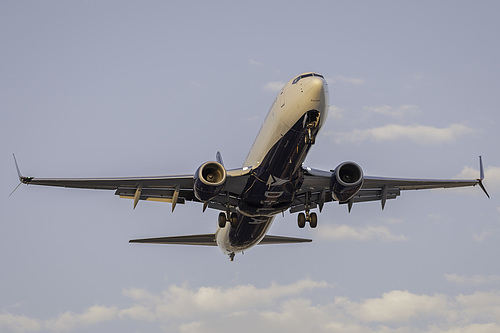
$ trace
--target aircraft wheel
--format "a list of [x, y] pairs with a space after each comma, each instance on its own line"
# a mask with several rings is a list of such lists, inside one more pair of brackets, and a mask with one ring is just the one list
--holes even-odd
[[316, 228], [317, 226], [318, 221], [317, 218], [317, 214], [313, 212], [313, 213], [310, 214], [310, 219], [309, 223], [311, 228]]
[[237, 213], [233, 212], [230, 217], [230, 222], [232, 227], [236, 227], [238, 224], [238, 217]]
[[305, 227], [306, 219], [305, 214], [303, 213], [299, 213], [298, 216], [298, 224], [299, 228], [303, 228]]
[[222, 212], [221, 212], [218, 217], [218, 224], [220, 228], [224, 228], [226, 224], [226, 214]]

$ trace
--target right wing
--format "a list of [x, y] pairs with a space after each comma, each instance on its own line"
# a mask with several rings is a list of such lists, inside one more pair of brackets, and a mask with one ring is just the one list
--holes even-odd
[[[489, 195], [484, 187], [482, 183], [484, 176], [483, 166], [481, 156], [480, 158], [480, 177], [477, 179], [423, 179], [397, 178], [364, 176], [364, 181], [362, 186], [358, 192], [347, 202], [340, 202], [340, 204], [348, 204], [350, 210], [353, 203], [372, 201], [380, 201], [383, 209], [387, 200], [396, 198], [400, 195], [402, 190], [412, 190], [465, 187], [479, 185], [489, 198]], [[335, 201], [331, 193], [330, 184], [331, 179], [334, 174], [334, 170], [328, 171], [306, 168], [304, 171], [304, 180], [301, 189], [295, 198], [290, 209], [291, 213], [297, 212], [318, 207], [318, 205], [321, 212], [324, 203]]]

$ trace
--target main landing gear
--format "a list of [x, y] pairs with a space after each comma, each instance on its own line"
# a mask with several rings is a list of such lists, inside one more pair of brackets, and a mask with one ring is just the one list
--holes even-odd
[[317, 226], [318, 221], [317, 218], [317, 214], [313, 212], [311, 213], [308, 212], [310, 211], [306, 211], [306, 213], [299, 213], [298, 216], [298, 224], [299, 228], [304, 228], [306, 224], [308, 221], [311, 228], [316, 228]]
[[232, 227], [236, 227], [238, 223], [238, 217], [237, 213], [234, 212], [229, 214], [230, 213], [227, 213], [221, 212], [218, 217], [218, 225], [220, 228], [224, 228], [225, 227], [227, 222], [230, 222]]

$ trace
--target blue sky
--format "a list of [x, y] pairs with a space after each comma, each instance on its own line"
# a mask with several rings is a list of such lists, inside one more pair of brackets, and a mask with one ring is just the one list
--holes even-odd
[[[499, 113], [500, 59], [498, 3], [494, 1], [341, 1], [163, 2], [159, 1], [13, 2], [4, 2], [0, 11], [1, 60], [0, 65], [0, 162], [3, 199], [0, 203], [0, 332], [215, 332], [231, 330], [273, 332], [279, 330], [329, 332], [498, 332], [500, 328], [500, 201]], [[22, 186], [9, 198], [18, 181], [11, 154], [15, 151], [23, 174], [44, 177], [82, 177], [137, 176], [192, 173], [220, 149], [227, 167], [240, 167], [282, 83], [305, 71], [318, 71], [329, 80], [331, 114], [305, 164], [328, 170], [347, 160], [357, 161], [368, 175], [425, 178], [478, 177], [478, 154], [485, 158], [486, 186], [492, 197], [489, 201], [479, 188], [405, 192], [382, 211], [379, 203], [357, 204], [349, 215], [345, 206], [329, 203], [319, 216], [319, 228], [298, 230], [295, 214], [276, 218], [271, 234], [314, 238], [311, 244], [255, 247], [231, 263], [217, 248], [128, 245], [131, 238], [214, 232], [217, 214], [193, 203], [178, 206], [172, 215], [169, 204], [140, 202], [135, 211], [130, 200], [121, 200], [111, 192]]]

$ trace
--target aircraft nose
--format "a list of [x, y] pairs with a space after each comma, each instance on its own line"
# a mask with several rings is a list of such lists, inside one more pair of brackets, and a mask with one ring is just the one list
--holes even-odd
[[324, 79], [317, 77], [313, 77], [309, 79], [308, 78], [307, 82], [304, 87], [304, 91], [313, 103], [314, 102], [318, 102], [325, 101], [326, 91], [326, 84], [324, 80]]

